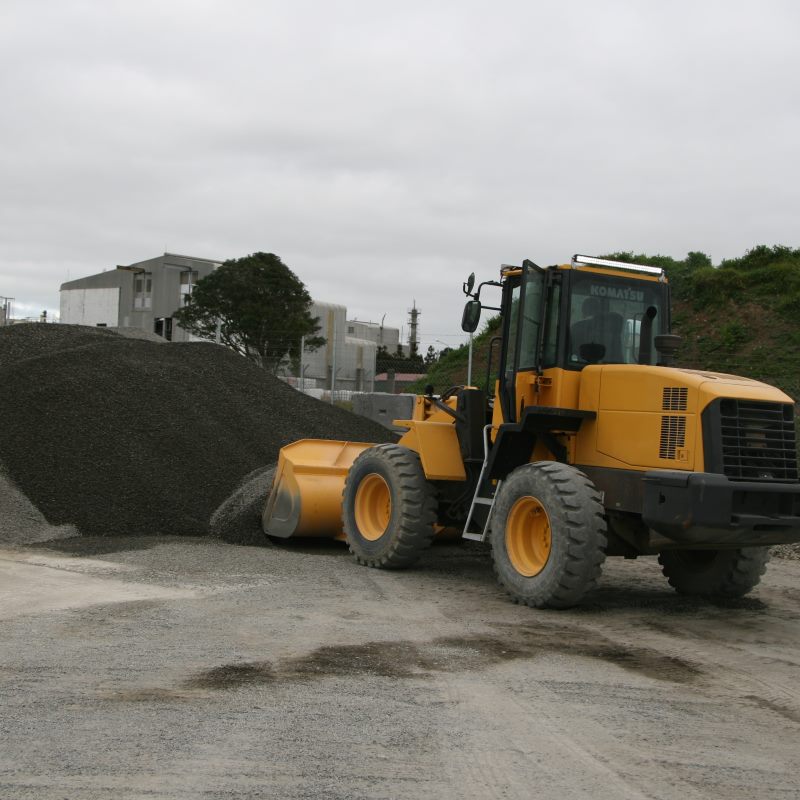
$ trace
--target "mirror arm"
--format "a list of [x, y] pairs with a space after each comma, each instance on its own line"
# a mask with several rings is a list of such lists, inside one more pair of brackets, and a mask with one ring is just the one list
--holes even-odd
[[[434, 406], [443, 411], [458, 421], [465, 423], [467, 418], [461, 413], [456, 411], [434, 396], [431, 391], [425, 394], [425, 399], [433, 404]], [[432, 389], [432, 385], [425, 388], [429, 388]]]
[[[473, 297], [477, 300], [479, 300], [481, 291], [484, 286], [491, 286], [502, 287], [503, 285], [502, 283], [495, 281], [483, 281], [478, 287], [477, 291], [473, 293]], [[488, 308], [492, 308], [487, 306], [486, 306]]]

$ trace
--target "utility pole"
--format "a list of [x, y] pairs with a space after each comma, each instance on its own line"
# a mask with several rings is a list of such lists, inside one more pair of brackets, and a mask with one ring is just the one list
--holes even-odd
[[334, 402], [334, 394], [336, 371], [336, 318], [334, 313], [332, 320], [332, 354], [331, 377], [330, 402], [332, 405]]
[[412, 358], [417, 355], [418, 347], [418, 320], [422, 310], [416, 308], [415, 299], [413, 302], [412, 308], [409, 312], [410, 321], [409, 322], [409, 356]]

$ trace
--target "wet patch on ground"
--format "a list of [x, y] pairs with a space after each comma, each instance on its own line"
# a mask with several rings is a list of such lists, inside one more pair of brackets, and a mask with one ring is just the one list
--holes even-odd
[[538, 627], [513, 628], [504, 639], [488, 637], [473, 641], [473, 645], [484, 642], [483, 655], [488, 664], [516, 658], [534, 658], [538, 655], [558, 654], [581, 658], [590, 658], [605, 661], [633, 673], [657, 680], [678, 683], [688, 683], [702, 675], [702, 670], [691, 662], [655, 649], [622, 644], [610, 640], [600, 635], [584, 629], [564, 626], [536, 626]]
[[556, 627], [532, 630], [513, 630], [507, 638], [479, 635], [468, 637], [441, 637], [426, 643], [416, 643], [408, 641], [370, 642], [360, 644], [325, 646], [299, 657], [283, 660], [274, 665], [268, 661], [248, 662], [223, 665], [195, 674], [183, 683], [186, 688], [231, 689], [249, 685], [367, 674], [392, 678], [424, 678], [436, 673], [480, 670], [500, 663], [556, 653], [570, 656], [603, 660], [633, 673], [661, 681], [687, 684], [703, 673], [697, 666], [680, 658], [647, 648], [624, 646], [585, 631]]
[[354, 645], [323, 646], [306, 655], [283, 662], [281, 666], [281, 673], [289, 678], [300, 678], [330, 675], [345, 676], [363, 674], [371, 674], [385, 677], [404, 678], [420, 675], [432, 670], [433, 666], [420, 648], [411, 642], [402, 641], [370, 642]]
[[611, 610], [629, 610], [634, 609], [652, 611], [667, 615], [707, 614], [709, 609], [732, 610], [742, 610], [750, 613], [769, 610], [769, 606], [757, 597], [723, 598], [688, 596], [660, 590], [642, 590], [638, 591], [624, 590], [609, 587], [596, 589], [583, 602], [580, 606], [571, 609], [572, 612], [586, 616], [605, 614]]
[[749, 700], [758, 707], [770, 710], [791, 721], [800, 724], [800, 712], [769, 700], [755, 695], [745, 695], [744, 699]]
[[[667, 655], [653, 649], [631, 647], [625, 648], [610, 646], [602, 646], [591, 649], [583, 654], [589, 657], [596, 658], [618, 666], [628, 671], [640, 674], [657, 680], [678, 683], [687, 683], [693, 681], [702, 674], [702, 669], [678, 657]], [[577, 655], [576, 650], [565, 650], [564, 652]]]
[[231, 689], [249, 685], [269, 683], [275, 680], [276, 674], [272, 664], [266, 660], [258, 662], [246, 662], [222, 665], [199, 673], [183, 683], [188, 688], [211, 689]]
[[184, 702], [194, 699], [194, 695], [188, 692], [183, 692], [172, 689], [164, 688], [141, 688], [112, 692], [105, 695], [102, 698], [117, 702], [142, 703], [154, 703], [167, 704], [175, 702]]

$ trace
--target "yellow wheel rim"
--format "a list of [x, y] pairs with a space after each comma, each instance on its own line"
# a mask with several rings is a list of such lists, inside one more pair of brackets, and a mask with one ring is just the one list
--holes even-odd
[[392, 506], [390, 489], [383, 477], [375, 473], [366, 476], [360, 483], [356, 492], [354, 513], [356, 525], [361, 536], [370, 541], [376, 541], [386, 532], [391, 516]]
[[532, 496], [526, 496], [518, 499], [511, 508], [506, 522], [505, 537], [506, 548], [512, 565], [517, 572], [526, 577], [532, 577], [540, 573], [548, 561], [551, 550], [551, 531], [548, 515], [540, 501]]

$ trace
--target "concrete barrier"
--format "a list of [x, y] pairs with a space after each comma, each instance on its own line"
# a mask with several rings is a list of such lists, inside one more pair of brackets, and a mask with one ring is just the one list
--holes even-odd
[[353, 410], [354, 412], [373, 420], [398, 433], [402, 433], [405, 429], [393, 426], [392, 422], [396, 419], [409, 419], [412, 415], [416, 396], [411, 394], [369, 393], [354, 394], [352, 396]]

